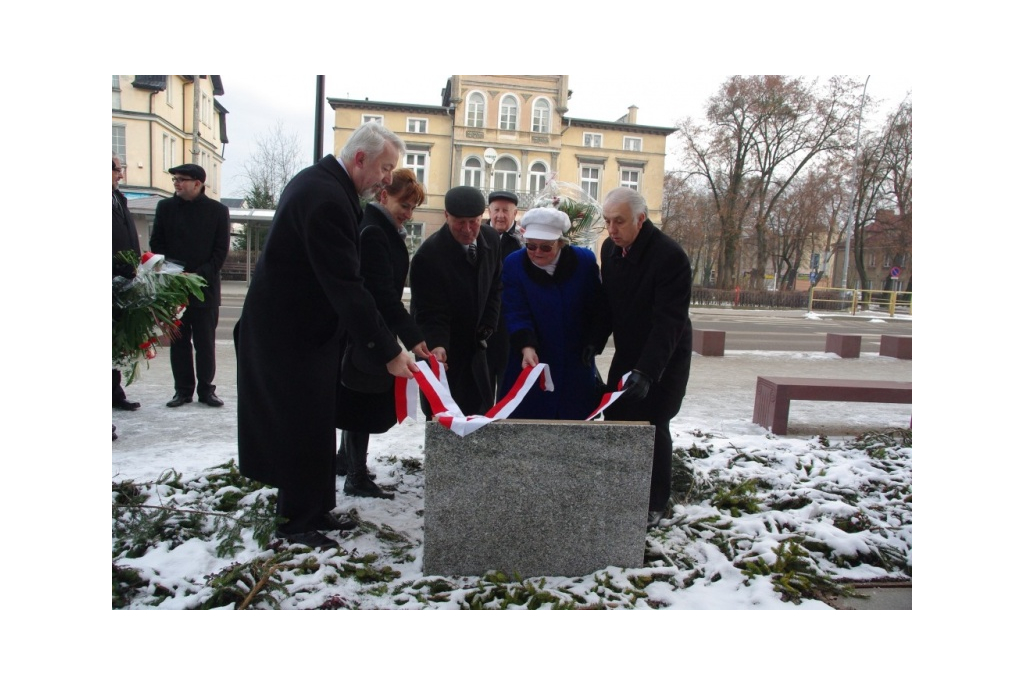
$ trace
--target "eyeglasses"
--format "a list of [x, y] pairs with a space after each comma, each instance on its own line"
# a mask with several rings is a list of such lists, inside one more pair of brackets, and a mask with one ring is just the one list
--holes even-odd
[[527, 250], [532, 252], [538, 250], [544, 253], [550, 253], [553, 249], [552, 245], [545, 244], [527, 243], [525, 246]]
[[185, 177], [180, 177], [174, 176], [176, 177], [172, 177], [172, 183], [177, 184], [183, 183], [191, 181], [195, 181], [196, 180], [191, 178]]

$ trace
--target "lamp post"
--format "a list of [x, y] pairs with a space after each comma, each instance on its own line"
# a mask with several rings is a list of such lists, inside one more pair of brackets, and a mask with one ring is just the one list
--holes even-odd
[[866, 94], [866, 89], [870, 76], [869, 74], [864, 84], [858, 118], [858, 124], [855, 144], [854, 165], [852, 177], [847, 220], [847, 232], [845, 250], [843, 274], [843, 287], [848, 288], [848, 272], [851, 240], [853, 229], [853, 207], [855, 199], [859, 166], [859, 144], [863, 111]]

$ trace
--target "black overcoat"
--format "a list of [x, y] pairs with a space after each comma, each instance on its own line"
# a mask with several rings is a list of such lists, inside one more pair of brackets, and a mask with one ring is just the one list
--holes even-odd
[[230, 236], [229, 208], [221, 203], [202, 194], [190, 202], [176, 195], [159, 201], [156, 207], [150, 244], [151, 251], [182, 264], [186, 272], [197, 274], [206, 280], [206, 286], [202, 287], [203, 300], [190, 294], [188, 306], [194, 308], [219, 307], [221, 299], [221, 271], [229, 250]]
[[448, 366], [447, 375], [452, 395], [464, 414], [481, 414], [494, 405], [493, 391], [484, 348], [478, 343], [478, 331], [482, 328], [496, 330], [500, 308], [501, 284], [501, 266], [497, 232], [489, 226], [482, 224], [477, 240], [478, 261], [474, 266], [467, 261], [465, 249], [455, 239], [446, 223], [439, 231], [424, 240], [412, 258], [410, 270], [411, 310], [416, 322], [424, 333], [428, 349], [444, 347], [447, 352]]
[[[360, 255], [360, 272], [388, 328], [410, 349], [425, 339], [403, 302], [402, 297], [409, 269], [409, 254], [405, 241], [390, 218], [374, 203], [365, 207], [359, 235]], [[393, 391], [393, 379], [381, 364], [379, 372], [392, 380], [389, 389], [380, 393], [360, 392], [338, 385], [337, 428], [348, 430], [375, 433], [385, 432], [396, 423], [395, 402]]]
[[[487, 358], [491, 374], [496, 377], [496, 385], [499, 389], [499, 397], [495, 398], [500, 400], [500, 388], [510, 351], [509, 337], [504, 315], [499, 313], [498, 324], [493, 334], [488, 340]], [[509, 255], [521, 249], [522, 245], [514, 235], [518, 229], [518, 224], [514, 222], [505, 232], [498, 233], [500, 260], [503, 264]]]
[[112, 275], [132, 279], [135, 274], [135, 269], [116, 258], [119, 252], [133, 252], [137, 257], [141, 256], [139, 236], [133, 219], [128, 209], [126, 196], [115, 188], [112, 193], [113, 200], [116, 204], [112, 208], [112, 253], [114, 258], [112, 271]]
[[237, 363], [239, 468], [244, 475], [274, 486], [315, 491], [333, 487], [336, 448], [335, 403], [342, 335], [348, 335], [383, 365], [402, 351], [379, 315], [373, 299], [359, 274], [358, 227], [362, 215], [355, 185], [331, 154], [316, 164], [299, 172], [284, 190], [235, 329]]
[[613, 387], [626, 372], [635, 369], [649, 376], [654, 382], [647, 398], [643, 401], [611, 406], [604, 415], [611, 420], [647, 420], [653, 423], [672, 419], [679, 411], [688, 380], [692, 350], [692, 328], [689, 316], [691, 288], [691, 269], [688, 257], [678, 244], [655, 227], [646, 219], [625, 258], [611, 239], [606, 239], [601, 250], [602, 285], [609, 305], [605, 331], [613, 332], [615, 349], [607, 381]]

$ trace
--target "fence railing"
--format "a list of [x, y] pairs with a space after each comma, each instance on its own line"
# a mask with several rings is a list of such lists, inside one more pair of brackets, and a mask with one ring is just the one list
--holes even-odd
[[905, 292], [819, 287], [810, 289], [807, 307], [809, 311], [842, 311], [846, 310], [854, 314], [859, 310], [886, 310], [891, 318], [896, 315], [897, 310], [904, 311], [908, 314], [912, 314], [912, 292]]

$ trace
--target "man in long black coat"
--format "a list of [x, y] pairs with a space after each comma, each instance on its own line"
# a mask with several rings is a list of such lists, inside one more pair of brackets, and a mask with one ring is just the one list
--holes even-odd
[[332, 154], [298, 173], [283, 191], [266, 243], [252, 279], [235, 332], [237, 362], [239, 467], [244, 476], [278, 487], [277, 514], [287, 520], [278, 529], [279, 536], [296, 543], [318, 548], [338, 545], [322, 531], [352, 529], [354, 521], [331, 514], [336, 505], [335, 448], [335, 402], [342, 348], [340, 341], [345, 334], [394, 375], [411, 378], [416, 366], [384, 323], [359, 274], [358, 228], [361, 217], [359, 194], [372, 194], [380, 185], [388, 183], [405, 146], [399, 138], [378, 123], [368, 123], [355, 131], [336, 159]]
[[[137, 258], [141, 255], [139, 238], [135, 224], [128, 209], [127, 198], [120, 191], [118, 186], [124, 172], [119, 156], [113, 153], [112, 158], [112, 241], [113, 266], [112, 275], [132, 279], [135, 275], [135, 270], [127, 263], [116, 258], [119, 252], [133, 252]], [[128, 401], [125, 392], [121, 386], [122, 374], [116, 367], [112, 372], [112, 408], [133, 412], [140, 407], [140, 403]]]
[[610, 367], [608, 383], [614, 387], [626, 372], [632, 372], [624, 387], [625, 393], [603, 413], [607, 420], [647, 421], [655, 426], [654, 456], [649, 504], [648, 525], [655, 525], [664, 515], [670, 497], [672, 441], [669, 422], [679, 411], [688, 381], [692, 349], [692, 328], [689, 316], [692, 277], [689, 259], [681, 247], [655, 227], [647, 217], [646, 203], [641, 195], [632, 189], [618, 188], [609, 193], [603, 205], [603, 213], [609, 235], [601, 249], [602, 286], [608, 299], [610, 319], [606, 319], [605, 340], [609, 330], [613, 333], [615, 351]]
[[[518, 194], [507, 190], [496, 190], [488, 195], [488, 221], [486, 225], [494, 229], [498, 233], [500, 258], [502, 265], [507, 256], [522, 248], [516, 222], [518, 206]], [[509, 338], [504, 314], [500, 314], [495, 331], [488, 340], [487, 357], [490, 372], [495, 391], [501, 386], [509, 355]]]
[[[480, 224], [485, 205], [483, 195], [474, 187], [460, 186], [448, 191], [445, 198], [445, 225], [421, 244], [412, 258], [410, 269], [411, 311], [426, 338], [427, 346], [440, 362], [447, 363], [447, 376], [452, 396], [464, 414], [482, 414], [494, 405], [494, 393], [486, 355], [487, 340], [497, 327], [500, 306], [501, 266], [497, 232]], [[423, 409], [430, 416], [429, 408], [424, 402]]]
[[228, 254], [230, 238], [229, 211], [225, 205], [207, 196], [205, 192], [206, 171], [197, 164], [185, 164], [169, 169], [175, 188], [175, 196], [157, 202], [150, 244], [151, 250], [183, 265], [185, 271], [201, 276], [207, 282], [202, 291], [202, 299], [190, 294], [178, 334], [171, 344], [170, 357], [175, 393], [166, 406], [174, 408], [193, 402], [193, 393], [197, 393], [199, 401], [213, 407], [223, 406], [223, 402], [215, 393], [216, 353], [215, 349], [221, 292], [220, 272]]

